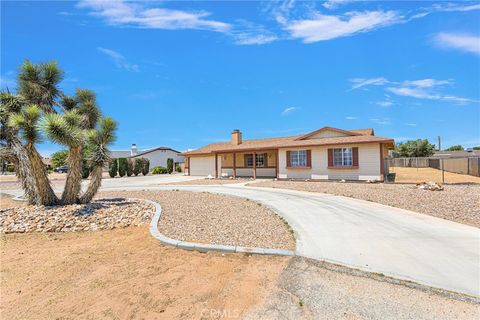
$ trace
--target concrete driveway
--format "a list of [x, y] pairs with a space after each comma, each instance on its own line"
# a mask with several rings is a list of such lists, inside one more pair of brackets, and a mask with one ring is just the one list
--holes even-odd
[[160, 185], [155, 179], [142, 181], [145, 177], [141, 179], [127, 179], [128, 183], [121, 183], [120, 179], [104, 180], [101, 191], [130, 190], [158, 190], [179, 189], [199, 192], [206, 191], [250, 198], [271, 207], [287, 220], [297, 235], [296, 253], [302, 256], [336, 263], [448, 290], [480, 296], [480, 229], [473, 227], [405, 210], [356, 199], [330, 195], [289, 190], [251, 187], [240, 185], [206, 186], [176, 186]]

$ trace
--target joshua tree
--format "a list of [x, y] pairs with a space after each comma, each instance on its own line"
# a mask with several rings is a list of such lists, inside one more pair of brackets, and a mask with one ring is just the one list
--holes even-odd
[[[78, 89], [74, 97], [65, 96], [57, 87], [64, 74], [54, 62], [35, 64], [27, 61], [21, 66], [18, 78], [18, 94], [14, 95], [7, 91], [1, 93], [1, 106], [0, 110], [2, 129], [1, 136], [2, 142], [1, 157], [10, 157], [17, 167], [17, 173], [29, 203], [42, 205], [84, 203], [90, 201], [100, 186], [101, 178], [101, 167], [108, 159], [108, 153], [107, 145], [114, 141], [115, 137], [116, 124], [111, 118], [102, 118], [93, 92], [83, 89]], [[45, 167], [35, 145], [42, 141], [42, 134], [54, 142], [67, 146], [69, 154], [67, 160], [69, 170], [67, 175], [65, 188], [60, 201], [55, 195], [49, 181]], [[87, 144], [90, 151], [88, 160], [92, 169], [92, 178], [85, 194], [80, 195], [81, 185], [83, 157], [84, 150]], [[98, 167], [100, 163], [100, 175]]]

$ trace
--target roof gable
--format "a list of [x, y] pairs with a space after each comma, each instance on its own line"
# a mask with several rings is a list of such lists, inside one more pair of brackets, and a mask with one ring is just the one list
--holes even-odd
[[329, 138], [337, 137], [356, 136], [361, 135], [363, 134], [357, 132], [344, 130], [330, 127], [324, 127], [319, 129], [302, 136], [296, 139], [297, 140], [303, 140], [316, 139]]

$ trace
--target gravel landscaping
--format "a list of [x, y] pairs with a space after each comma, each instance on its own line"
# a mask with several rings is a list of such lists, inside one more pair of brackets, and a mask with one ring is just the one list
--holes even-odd
[[279, 188], [315, 192], [325, 193], [356, 198], [370, 201], [405, 209], [453, 221], [477, 227], [480, 227], [480, 185], [476, 184], [464, 185], [444, 185], [444, 191], [432, 191], [417, 189], [415, 185], [393, 184], [381, 184], [326, 182], [282, 181], [265, 181], [257, 183], [250, 183], [249, 186]]
[[[282, 249], [294, 250], [295, 244], [293, 233], [286, 223], [270, 209], [258, 203], [242, 198], [208, 193], [204, 192], [200, 193], [184, 191], [148, 191], [144, 192], [129, 192], [128, 196], [147, 199], [160, 203], [162, 207], [162, 214], [159, 223], [159, 231], [170, 238], [186, 241], [204, 243]], [[123, 195], [127, 193], [102, 193], [102, 195], [114, 196]]]
[[138, 225], [150, 222], [154, 211], [154, 206], [143, 201], [118, 198], [116, 199], [100, 199], [85, 205], [53, 206], [49, 207], [43, 206], [26, 206], [0, 209], [0, 233], [49, 232], [66, 232], [87, 231], [104, 230]]

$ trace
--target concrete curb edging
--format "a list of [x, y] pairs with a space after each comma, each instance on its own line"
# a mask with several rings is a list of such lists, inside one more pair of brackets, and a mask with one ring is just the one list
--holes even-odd
[[266, 255], [295, 256], [294, 252], [289, 250], [265, 248], [233, 246], [228, 245], [210, 244], [205, 244], [182, 241], [170, 238], [162, 234], [158, 229], [158, 224], [162, 213], [162, 209], [159, 203], [145, 199], [137, 199], [142, 200], [155, 206], [155, 212], [150, 224], [150, 231], [151, 235], [162, 243], [162, 244], [171, 246], [186, 250], [193, 250], [203, 252], [213, 251], [229, 253], [242, 253]]

